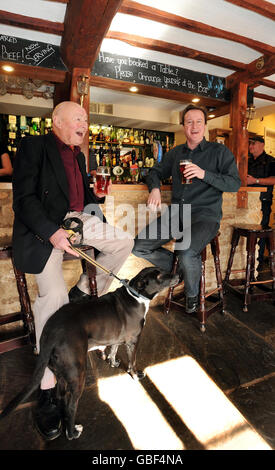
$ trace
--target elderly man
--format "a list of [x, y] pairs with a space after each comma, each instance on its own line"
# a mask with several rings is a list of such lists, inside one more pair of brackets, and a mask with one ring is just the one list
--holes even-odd
[[[106, 224], [98, 204], [105, 201], [95, 185], [91, 192], [85, 168], [85, 158], [80, 148], [88, 128], [86, 111], [78, 104], [73, 102], [64, 102], [57, 105], [52, 114], [53, 124], [53, 132], [46, 135], [27, 137], [22, 140], [15, 160], [13, 184], [13, 205], [15, 216], [13, 234], [13, 249], [15, 265], [24, 272], [35, 274], [39, 292], [33, 307], [37, 341], [38, 345], [43, 327], [48, 318], [58, 309], [69, 301], [67, 289], [62, 272], [62, 263], [64, 251], [75, 255], [68, 240], [68, 234], [62, 227], [63, 219], [73, 216], [83, 220], [83, 242], [96, 248], [99, 252], [98, 261], [116, 274], [132, 250], [133, 242], [130, 235]], [[50, 370], [46, 369], [41, 385], [40, 395], [35, 413], [35, 424], [40, 433], [47, 439], [54, 439], [61, 434], [61, 413], [55, 394], [55, 377]], [[111, 277], [100, 271], [97, 277], [98, 295], [106, 293], [112, 281]], [[89, 295], [87, 279], [82, 275], [77, 292], [84, 296]], [[95, 215], [86, 212], [89, 207]]]
[[[184, 241], [178, 246], [179, 272], [184, 281], [186, 301], [186, 312], [191, 313], [196, 311], [198, 304], [199, 283], [201, 271], [201, 259], [200, 254], [203, 249], [217, 233], [222, 215], [222, 195], [224, 191], [235, 192], [240, 188], [240, 180], [234, 157], [227, 147], [221, 144], [207, 142], [204, 137], [206, 127], [207, 115], [204, 109], [194, 105], [189, 105], [184, 109], [182, 121], [186, 138], [186, 144], [178, 145], [166, 154], [161, 163], [156, 164], [149, 173], [147, 180], [149, 191], [148, 205], [153, 208], [161, 208], [161, 197], [160, 184], [162, 179], [166, 179], [172, 176], [172, 205], [136, 237], [133, 253], [137, 256], [144, 258], [152, 263], [169, 271], [172, 267], [173, 254], [161, 246], [176, 237], [173, 233], [174, 226], [177, 222], [177, 216], [175, 212], [175, 206], [179, 208], [178, 212], [182, 226], [180, 231]], [[184, 171], [184, 176], [192, 180], [192, 184], [182, 184], [179, 161], [184, 159], [191, 159], [192, 163], [188, 164]], [[191, 216], [187, 217], [183, 215], [185, 205], [191, 205]]]
[[[265, 143], [264, 138], [260, 136], [254, 136], [249, 143], [249, 147], [250, 157], [248, 161], [248, 169], [247, 184], [255, 186], [267, 186], [267, 191], [260, 194], [262, 217], [261, 224], [263, 228], [267, 228], [269, 226], [271, 210], [273, 198], [273, 186], [275, 183], [275, 159], [266, 153], [264, 149]], [[260, 271], [264, 258], [265, 240], [261, 239], [259, 243], [259, 255], [258, 259], [260, 264], [258, 268]]]

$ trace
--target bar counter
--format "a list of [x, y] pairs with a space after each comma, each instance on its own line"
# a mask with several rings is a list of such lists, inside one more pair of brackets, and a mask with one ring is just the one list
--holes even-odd
[[[144, 227], [150, 217], [154, 218], [157, 214], [145, 209], [148, 196], [148, 189], [146, 185], [122, 184], [113, 184], [111, 195], [107, 197], [102, 209], [106, 216], [109, 223], [117, 225], [128, 231], [134, 236]], [[237, 208], [237, 193], [223, 193], [223, 216], [220, 229], [220, 257], [222, 273], [224, 277], [229, 254], [232, 231], [232, 225], [240, 223], [252, 223], [259, 224], [261, 219], [261, 207], [259, 197], [259, 189], [264, 192], [266, 188], [243, 187], [238, 191], [247, 191], [248, 197], [248, 208]], [[12, 266], [9, 260], [1, 260], [0, 265], [0, 289], [1, 295], [0, 314], [9, 313], [19, 308], [18, 299]], [[0, 183], [0, 237], [11, 237], [13, 220], [12, 199], [12, 183]], [[147, 262], [131, 254], [118, 275], [121, 278], [130, 279], [144, 267], [151, 265]], [[80, 262], [78, 260], [63, 263], [64, 276], [69, 289], [76, 283], [81, 271]], [[215, 273], [210, 248], [207, 253], [206, 272], [206, 289], [212, 289], [215, 285]], [[245, 240], [241, 240], [237, 249], [237, 255], [234, 259], [233, 269], [239, 270], [245, 266], [246, 258]], [[37, 292], [34, 275], [26, 275], [31, 302], [35, 297]], [[171, 199], [171, 186], [162, 186], [162, 204], [169, 204]], [[114, 289], [121, 285], [115, 279], [110, 289]], [[157, 304], [163, 302], [163, 295], [152, 301]], [[172, 248], [172, 243], [169, 243], [168, 248]]]

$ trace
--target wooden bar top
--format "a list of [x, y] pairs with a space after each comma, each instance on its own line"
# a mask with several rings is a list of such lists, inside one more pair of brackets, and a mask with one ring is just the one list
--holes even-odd
[[[112, 187], [114, 188], [112, 189], [117, 189], [133, 191], [141, 191], [148, 190], [148, 189], [147, 185], [143, 184], [115, 184], [113, 183]], [[251, 192], [264, 192], [268, 191], [266, 186], [259, 187], [255, 187], [249, 186], [251, 187], [240, 187], [239, 191], [237, 192], [244, 192], [242, 191]], [[0, 189], [12, 189], [12, 183], [6, 182], [0, 182]], [[170, 191], [171, 189], [171, 185], [164, 185], [160, 187], [162, 191]]]

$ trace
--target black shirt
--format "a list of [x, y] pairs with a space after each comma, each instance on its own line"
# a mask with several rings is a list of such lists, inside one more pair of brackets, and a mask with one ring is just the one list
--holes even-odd
[[[256, 178], [265, 178], [275, 176], [275, 158], [269, 155], [265, 152], [264, 152], [255, 159], [253, 156], [248, 158], [248, 174]], [[267, 192], [262, 192], [260, 198], [261, 200], [272, 201], [273, 197], [273, 185], [266, 185], [267, 188]], [[255, 184], [252, 186], [266, 186], [263, 184]]]
[[[191, 151], [185, 143], [177, 146], [165, 154], [162, 161], [154, 166], [150, 171], [146, 181], [150, 192], [154, 188], [160, 188], [160, 183], [162, 179], [166, 179], [172, 176], [172, 203], [178, 203], [191, 204], [191, 210], [192, 214], [198, 214], [201, 219], [210, 218], [219, 221], [222, 217], [222, 192], [237, 192], [241, 184], [234, 156], [231, 152], [225, 145], [214, 142], [208, 142], [204, 138], [196, 148]], [[184, 185], [181, 182], [181, 177], [179, 169], [179, 161], [184, 158], [189, 158], [197, 165], [205, 171], [204, 179], [193, 178], [192, 184]]]

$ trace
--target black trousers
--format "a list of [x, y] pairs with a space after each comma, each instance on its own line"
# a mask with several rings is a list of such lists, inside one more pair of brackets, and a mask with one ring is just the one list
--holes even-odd
[[171, 205], [166, 211], [143, 229], [136, 237], [133, 252], [138, 257], [144, 258], [156, 266], [164, 269], [169, 272], [172, 270], [173, 258], [173, 253], [162, 247], [172, 239], [182, 240], [176, 243], [175, 247], [179, 260], [179, 273], [184, 281], [185, 295], [191, 297], [198, 295], [199, 291], [199, 284], [201, 273], [201, 252], [206, 245], [215, 237], [219, 228], [219, 222], [212, 219], [206, 220], [197, 215], [184, 218], [178, 222], [176, 210], [174, 214]]

